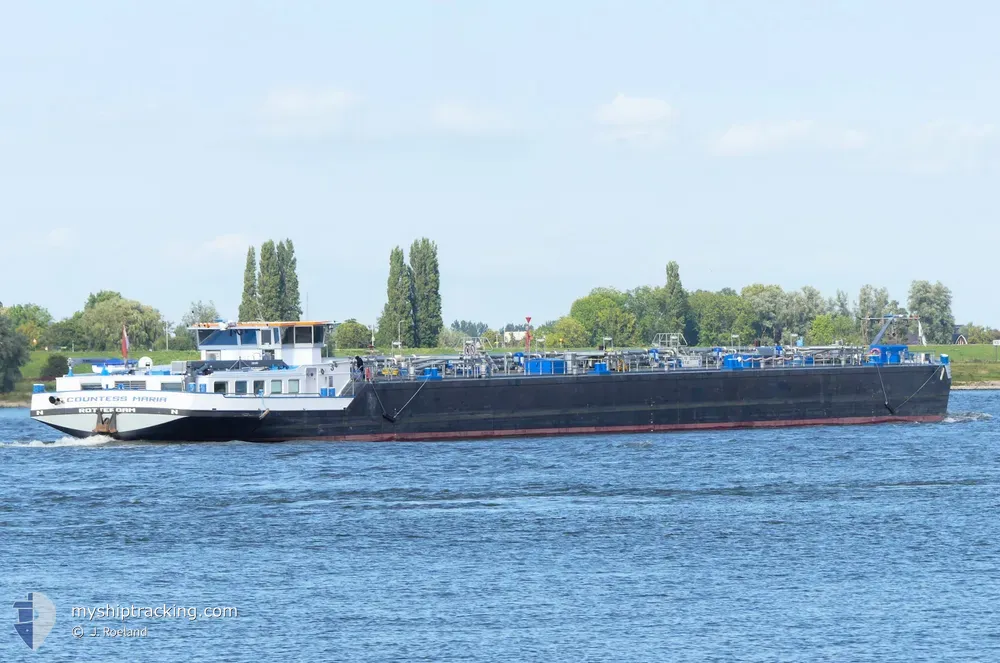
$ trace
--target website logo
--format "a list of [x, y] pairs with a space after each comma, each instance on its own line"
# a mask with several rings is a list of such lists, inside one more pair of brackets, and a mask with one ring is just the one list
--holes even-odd
[[21, 638], [30, 649], [37, 650], [51, 631], [55, 623], [56, 617], [56, 609], [54, 605], [44, 594], [37, 592], [27, 593], [27, 600], [14, 602], [13, 606], [17, 612], [17, 619], [15, 623], [15, 629]]

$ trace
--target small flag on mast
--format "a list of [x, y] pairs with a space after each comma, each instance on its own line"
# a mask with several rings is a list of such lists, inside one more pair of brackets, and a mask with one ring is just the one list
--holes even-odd
[[122, 335], [121, 342], [121, 347], [122, 355], [124, 359], [128, 359], [128, 355], [130, 347], [129, 339], [127, 334], [127, 330], [125, 325], [123, 325]]

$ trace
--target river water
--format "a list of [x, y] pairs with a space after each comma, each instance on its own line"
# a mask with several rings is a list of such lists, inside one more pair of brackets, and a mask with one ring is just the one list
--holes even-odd
[[[8, 603], [0, 645], [0, 660], [133, 661], [661, 661], [744, 660], [861, 661], [1000, 660], [1000, 392], [954, 392], [946, 423], [431, 443], [143, 444], [69, 439], [29, 420], [27, 410], [0, 410], [0, 600]], [[36, 654], [15, 633], [13, 602], [40, 591], [56, 606], [56, 623]], [[73, 607], [108, 607], [140, 612], [127, 620], [73, 614]], [[145, 629], [138, 636], [111, 637], [103, 629]], [[235, 608], [239, 615], [212, 617], [211, 608]]]

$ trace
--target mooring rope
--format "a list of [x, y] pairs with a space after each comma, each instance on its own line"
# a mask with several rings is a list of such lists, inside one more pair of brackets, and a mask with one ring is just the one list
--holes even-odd
[[398, 417], [401, 412], [407, 407], [429, 381], [430, 380], [425, 379], [418, 389], [414, 393], [402, 407], [397, 411], [395, 416]]
[[381, 400], [377, 390], [375, 387], [374, 379], [371, 383], [372, 390], [376, 397], [380, 407], [382, 411], [382, 416], [387, 420], [394, 423], [396, 419], [388, 414]]
[[880, 369], [880, 365], [877, 361], [875, 364], [880, 382], [883, 395], [884, 399], [884, 404], [886, 408], [891, 414], [895, 415], [893, 408], [889, 406], [888, 399]]
[[935, 367], [928, 378], [918, 389], [895, 408], [897, 411], [918, 393], [930, 382], [937, 373], [937, 368]]
[[425, 379], [418, 389], [414, 393], [406, 402], [402, 407], [395, 411], [395, 415], [389, 415], [382, 404], [382, 403], [377, 391], [374, 386], [374, 381], [372, 384], [373, 390], [375, 393], [377, 399], [382, 410], [382, 417], [394, 424], [398, 417], [415, 398], [429, 381]]

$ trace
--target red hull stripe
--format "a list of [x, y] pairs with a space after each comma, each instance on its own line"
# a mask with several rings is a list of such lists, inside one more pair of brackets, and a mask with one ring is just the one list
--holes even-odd
[[574, 435], [601, 433], [635, 433], [756, 428], [775, 428], [826, 425], [854, 425], [909, 422], [941, 422], [944, 415], [915, 415], [908, 416], [852, 417], [765, 421], [673, 424], [634, 426], [611, 426], [520, 429], [413, 433], [390, 433], [359, 435], [310, 437], [302, 439], [338, 441], [430, 441], [511, 437]]

